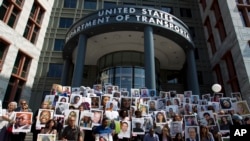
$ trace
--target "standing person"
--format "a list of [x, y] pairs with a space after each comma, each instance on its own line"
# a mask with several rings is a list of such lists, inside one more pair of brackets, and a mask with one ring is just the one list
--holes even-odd
[[70, 116], [68, 119], [68, 124], [67, 126], [63, 128], [63, 131], [61, 135], [60, 139], [64, 141], [70, 140], [79, 141], [83, 141], [83, 133], [77, 125], [75, 125], [76, 118], [74, 116]]
[[[155, 133], [153, 128], [152, 127], [149, 131], [149, 133], [147, 133], [144, 137], [143, 141], [160, 141], [158, 135], [156, 134]], [[169, 141], [168, 139], [167, 141]]]
[[[26, 100], [23, 99], [19, 101], [20, 105], [18, 108], [17, 107], [15, 111], [18, 112], [32, 112], [32, 110], [30, 109]], [[15, 141], [13, 140], [24, 141], [25, 139], [26, 133], [24, 132], [18, 132], [20, 133], [15, 134], [17, 133], [13, 134], [12, 132], [11, 136], [11, 140]]]
[[7, 129], [12, 127], [12, 125], [14, 122], [14, 111], [17, 107], [17, 103], [15, 102], [11, 102], [8, 104], [8, 108], [6, 109], [6, 113], [1, 116], [0, 117], [0, 127], [1, 125], [0, 129], [1, 133], [0, 131], [0, 140], [3, 141], [7, 141], [11, 140], [8, 138], [10, 138], [10, 134], [7, 130]]
[[105, 136], [108, 140], [109, 141], [113, 141], [113, 136], [112, 138], [113, 133], [112, 129], [108, 126], [108, 120], [107, 118], [103, 118], [102, 123], [101, 125], [96, 127], [93, 131], [95, 138], [95, 140], [100, 140], [98, 139], [102, 136]]
[[159, 134], [158, 137], [159, 137], [159, 141], [172, 141], [172, 136], [171, 138], [169, 128], [165, 127], [163, 127], [162, 130], [162, 134]]
[[[37, 109], [33, 116], [33, 121], [31, 129], [31, 131], [33, 134], [33, 141], [37, 141], [37, 136], [41, 131], [41, 129], [36, 129], [36, 123], [39, 110], [40, 109]], [[42, 109], [50, 109], [49, 102], [46, 101], [42, 102], [42, 103], [40, 107]]]

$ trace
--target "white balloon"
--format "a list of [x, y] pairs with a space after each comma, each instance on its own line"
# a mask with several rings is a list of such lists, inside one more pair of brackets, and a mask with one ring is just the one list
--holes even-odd
[[222, 88], [220, 84], [213, 84], [212, 88], [213, 92], [218, 93], [216, 92], [220, 92]]

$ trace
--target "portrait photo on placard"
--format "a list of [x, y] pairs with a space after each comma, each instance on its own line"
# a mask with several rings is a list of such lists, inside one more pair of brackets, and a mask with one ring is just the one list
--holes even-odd
[[200, 133], [199, 130], [200, 132], [199, 126], [186, 126], [185, 129], [185, 141], [200, 141]]
[[201, 99], [209, 101], [211, 101], [211, 94], [209, 93], [207, 94], [203, 94]]
[[103, 115], [103, 110], [91, 109], [90, 111], [92, 114], [91, 121], [92, 119], [92, 125], [100, 125], [102, 121]]
[[69, 103], [61, 102], [57, 102], [55, 108], [55, 110], [54, 115], [58, 117], [64, 117], [65, 110], [69, 109]]
[[62, 89], [62, 85], [58, 84], [53, 84], [51, 90], [51, 94], [54, 95], [58, 95], [62, 94], [63, 90]]
[[234, 124], [233, 123], [232, 120], [231, 115], [227, 114], [229, 115], [217, 115], [217, 119], [216, 117], [218, 125], [220, 131], [222, 132], [229, 131], [230, 130], [230, 126]]
[[245, 124], [249, 125], [250, 123], [250, 114], [246, 115], [242, 115], [242, 118]]
[[148, 89], [140, 89], [140, 97], [149, 97], [149, 93]]
[[91, 98], [91, 108], [98, 109], [99, 109], [100, 103], [100, 97], [98, 96], [89, 97]]
[[237, 114], [242, 115], [250, 114], [250, 111], [247, 103], [244, 99], [244, 101], [239, 101], [235, 103], [235, 111]]
[[130, 92], [131, 92], [131, 97], [140, 97], [140, 91], [141, 90], [132, 88]]
[[52, 107], [55, 97], [55, 95], [46, 95], [44, 99], [44, 102], [48, 102], [50, 107], [51, 105]]
[[182, 103], [184, 100], [184, 94], [176, 94], [177, 98], [179, 98]]
[[93, 84], [94, 93], [99, 96], [102, 95], [102, 89], [103, 89], [101, 84], [95, 84], [94, 86]]
[[236, 98], [237, 101], [242, 101], [242, 97], [240, 92], [233, 92], [232, 94], [231, 92], [232, 98]]
[[37, 137], [37, 141], [56, 141], [56, 134], [43, 134], [39, 133]]
[[208, 105], [208, 101], [204, 99], [200, 99], [202, 100], [199, 100], [199, 105]]
[[131, 132], [131, 122], [129, 121], [122, 121], [121, 124], [120, 128], [120, 132], [118, 133], [118, 137], [119, 139], [126, 138], [130, 138]]
[[189, 97], [190, 99], [192, 95], [192, 91], [184, 91], [184, 97]]
[[146, 133], [147, 132], [152, 128], [153, 128], [153, 120], [151, 116], [146, 116], [144, 117], [143, 130], [144, 128]]
[[121, 97], [121, 105], [120, 109], [122, 109], [129, 110], [132, 103], [132, 101], [131, 97]]
[[139, 109], [141, 112], [142, 116], [145, 116], [149, 114], [149, 108], [147, 104], [141, 104], [139, 105]]
[[157, 103], [157, 101], [155, 100], [151, 100], [148, 102], [149, 108], [149, 112], [152, 112], [158, 110], [156, 109]]
[[184, 115], [184, 120], [185, 126], [198, 126], [198, 124], [197, 117], [194, 115]]
[[71, 86], [62, 86], [63, 92], [63, 94], [70, 95], [71, 93]]
[[172, 98], [172, 101], [173, 105], [177, 105], [179, 108], [181, 105], [181, 103], [180, 98]]
[[106, 85], [105, 88], [105, 94], [112, 94], [113, 89], [113, 85]]
[[176, 105], [168, 105], [170, 106], [166, 106], [166, 115], [168, 118], [172, 118], [173, 117], [177, 114], [175, 113], [178, 113], [178, 106]]
[[79, 94], [71, 94], [70, 99], [70, 105], [72, 105], [76, 108], [81, 104], [82, 100], [82, 96]]
[[142, 118], [136, 118], [132, 117], [132, 133], [135, 134], [140, 135], [144, 135], [145, 134], [145, 130], [143, 128], [144, 119]]
[[156, 90], [154, 89], [148, 89], [149, 97], [156, 97], [157, 95]]
[[165, 105], [166, 99], [165, 99], [159, 98], [161, 99], [157, 99], [157, 109], [160, 110], [165, 110]]
[[181, 133], [182, 131], [182, 122], [180, 121], [173, 121], [169, 124], [170, 126], [170, 133], [171, 137], [175, 137], [177, 133]]
[[14, 119], [15, 123], [11, 126], [13, 127], [12, 130], [13, 133], [20, 132], [30, 132], [31, 130], [32, 119], [33, 113], [31, 112], [15, 112]]
[[186, 114], [190, 114], [192, 111], [192, 104], [187, 103], [183, 103], [184, 109], [184, 113]]
[[159, 98], [164, 99], [167, 97], [166, 94], [166, 92], [164, 91], [160, 91], [159, 94]]
[[219, 99], [223, 97], [223, 93], [214, 93], [213, 98], [214, 103], [215, 102], [219, 102]]
[[221, 108], [221, 109], [226, 110], [234, 108], [232, 106], [231, 98], [229, 97], [223, 97], [219, 99], [220, 104]]
[[117, 97], [120, 98], [121, 96], [121, 92], [117, 91], [113, 91], [112, 94], [113, 97]]
[[101, 96], [101, 106], [106, 106], [106, 103], [109, 101], [111, 101], [112, 95], [108, 94], [105, 94]]
[[187, 104], [192, 104], [191, 97], [185, 97], [183, 102]]
[[212, 111], [210, 110], [206, 111], [204, 111], [199, 113], [200, 122], [202, 122], [199, 124], [203, 125], [208, 126], [215, 126], [216, 124], [214, 116]]
[[70, 124], [68, 123], [71, 122], [72, 119], [70, 118], [72, 117], [76, 120], [74, 121], [75, 125], [78, 125], [79, 121], [78, 120], [80, 115], [79, 114], [79, 110], [71, 109], [67, 109], [66, 111], [65, 109], [64, 117], [65, 115], [64, 122], [64, 127]]
[[105, 116], [110, 120], [118, 120], [119, 118], [119, 114], [117, 110], [117, 108], [118, 110], [117, 105], [113, 104], [116, 102], [109, 101], [106, 105], [106, 107]]
[[87, 97], [82, 97], [82, 102], [79, 106], [79, 108], [82, 108], [84, 110], [90, 110], [91, 105], [90, 107], [91, 103], [91, 98]]
[[153, 112], [155, 113], [155, 120], [156, 124], [162, 124], [167, 122], [166, 117], [165, 111], [157, 111]]
[[69, 97], [61, 96], [58, 97], [58, 102], [63, 102], [68, 103], [69, 101]]
[[121, 91], [121, 97], [129, 97], [130, 96], [129, 91]]
[[51, 119], [53, 119], [54, 114], [54, 110], [44, 109], [39, 109], [38, 112], [37, 120], [36, 125], [36, 129], [42, 129], [40, 128], [45, 127], [45, 124]]
[[[219, 112], [220, 108], [221, 110], [220, 106], [220, 102], [208, 102], [208, 106], [213, 106], [213, 108], [215, 112]], [[232, 109], [232, 108], [231, 107], [231, 109]]]
[[200, 101], [199, 95], [192, 95], [191, 98], [191, 103], [194, 104], [199, 104], [199, 99]]
[[81, 111], [80, 116], [79, 125], [81, 129], [88, 130], [92, 130], [92, 119], [91, 121], [92, 113], [89, 111]]

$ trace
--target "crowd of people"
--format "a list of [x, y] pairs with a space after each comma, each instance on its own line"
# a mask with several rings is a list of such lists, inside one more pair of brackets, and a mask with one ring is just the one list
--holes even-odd
[[32, 112], [26, 100], [20, 100], [19, 107], [16, 102], [10, 102], [7, 109], [2, 109], [2, 115], [0, 115], [0, 141], [24, 141], [27, 132], [33, 132], [33, 141], [51, 141], [60, 140], [67, 141], [71, 140], [78, 141], [168, 141], [224, 141], [229, 140], [230, 125], [239, 125], [250, 124], [250, 111], [247, 102], [243, 100], [239, 92], [233, 92], [230, 96], [226, 96], [222, 93], [205, 94], [197, 95], [192, 93], [192, 91], [184, 91], [183, 94], [177, 94], [176, 91], [160, 91], [158, 94], [155, 90], [143, 88], [139, 89], [134, 88], [130, 90], [109, 84], [103, 86], [99, 84], [94, 85], [93, 88], [83, 86], [72, 88], [69, 86], [62, 86], [54, 83], [50, 95], [46, 95], [39, 109]]

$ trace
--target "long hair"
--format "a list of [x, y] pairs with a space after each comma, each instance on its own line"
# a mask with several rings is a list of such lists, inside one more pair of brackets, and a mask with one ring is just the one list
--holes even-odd
[[160, 122], [159, 118], [158, 120], [158, 115], [160, 115], [160, 113], [163, 117], [162, 122], [166, 122], [166, 120], [164, 114], [162, 112], [158, 112], [156, 116], [156, 122]]
[[[204, 137], [206, 139], [210, 139], [211, 137], [209, 133], [209, 130], [206, 126], [202, 125], [200, 127], [200, 135], [201, 141]], [[206, 128], [204, 129], [206, 129], [204, 133], [202, 130], [202, 129]]]

